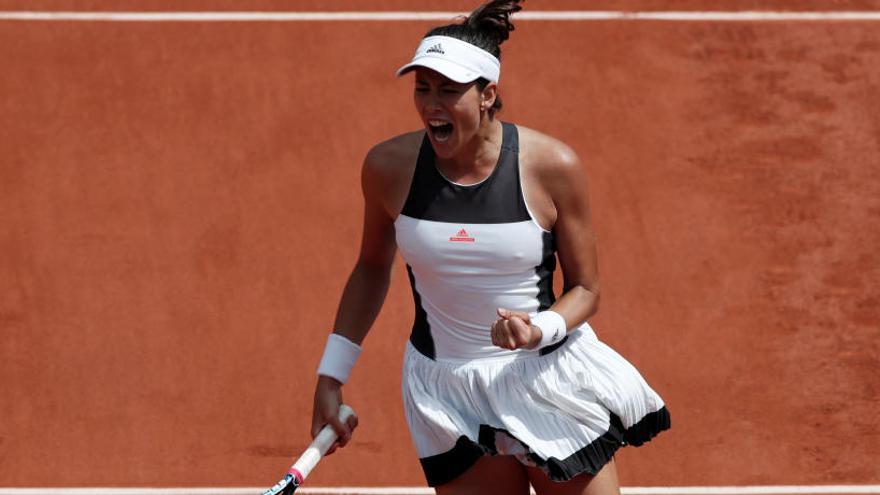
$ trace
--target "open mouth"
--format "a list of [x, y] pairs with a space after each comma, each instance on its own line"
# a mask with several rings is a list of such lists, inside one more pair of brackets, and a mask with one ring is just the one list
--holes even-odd
[[449, 139], [454, 128], [453, 124], [440, 120], [428, 120], [428, 128], [436, 142], [443, 142]]

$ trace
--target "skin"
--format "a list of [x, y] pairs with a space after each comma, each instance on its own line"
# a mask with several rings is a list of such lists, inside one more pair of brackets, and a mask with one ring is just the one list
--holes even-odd
[[[453, 130], [448, 140], [437, 140], [430, 131], [422, 130], [401, 135], [376, 145], [367, 154], [362, 169], [361, 183], [364, 201], [363, 231], [359, 256], [343, 292], [334, 324], [337, 333], [359, 344], [363, 342], [386, 297], [396, 250], [394, 223], [406, 200], [423, 136], [427, 132], [436, 155], [436, 164], [444, 176], [457, 183], [467, 184], [479, 182], [491, 173], [499, 156], [502, 138], [502, 124], [488, 112], [497, 97], [497, 84], [489, 83], [481, 92], [475, 83], [457, 83], [430, 69], [418, 67], [415, 71], [414, 105], [427, 130], [430, 119], [453, 123]], [[571, 330], [586, 320], [598, 310], [599, 290], [595, 237], [590, 217], [587, 179], [581, 162], [572, 149], [560, 141], [536, 131], [518, 126], [520, 137], [520, 164], [523, 192], [537, 224], [554, 232], [563, 280], [563, 292], [550, 309], [562, 315]], [[509, 456], [483, 457], [462, 476], [437, 489], [437, 494], [452, 495], [489, 492], [497, 489], [499, 482], [511, 484], [503, 493], [527, 493], [530, 482], [541, 495], [570, 494], [609, 495], [618, 493], [616, 469], [613, 460], [595, 476], [581, 476], [564, 483], [550, 482], [542, 471], [524, 466]], [[342, 399], [342, 384], [334, 379], [320, 375], [315, 391], [312, 430], [313, 437], [326, 423], [332, 425], [340, 437], [334, 449], [347, 444], [357, 423], [355, 416], [344, 425], [336, 419]], [[530, 323], [528, 314], [496, 307], [498, 317], [491, 327], [492, 343], [505, 349], [534, 348], [541, 340], [541, 330]]]

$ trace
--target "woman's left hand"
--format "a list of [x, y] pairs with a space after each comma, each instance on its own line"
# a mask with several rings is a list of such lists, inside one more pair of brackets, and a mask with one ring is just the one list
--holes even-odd
[[541, 330], [537, 327], [531, 324], [528, 313], [517, 311], [513, 311], [498, 307], [497, 311], [499, 318], [492, 324], [491, 331], [492, 343], [499, 347], [512, 350], [520, 348], [532, 349], [538, 345], [542, 336]]

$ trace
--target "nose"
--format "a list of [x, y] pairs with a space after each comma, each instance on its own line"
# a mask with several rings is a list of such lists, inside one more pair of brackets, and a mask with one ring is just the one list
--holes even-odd
[[439, 95], [436, 91], [430, 91], [427, 98], [426, 98], [424, 106], [426, 111], [432, 111], [441, 109], [441, 104], [440, 100]]

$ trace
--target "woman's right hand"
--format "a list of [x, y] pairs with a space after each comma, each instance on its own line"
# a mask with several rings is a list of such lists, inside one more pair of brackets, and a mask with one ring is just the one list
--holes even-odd
[[328, 424], [335, 430], [338, 436], [337, 440], [327, 453], [327, 455], [331, 454], [339, 447], [343, 447], [350, 441], [352, 434], [358, 423], [358, 417], [354, 414], [345, 422], [341, 422], [338, 417], [340, 405], [343, 403], [341, 390], [342, 384], [338, 381], [330, 377], [319, 375], [314, 397], [313, 414], [311, 433], [312, 438], [316, 437], [322, 428]]

